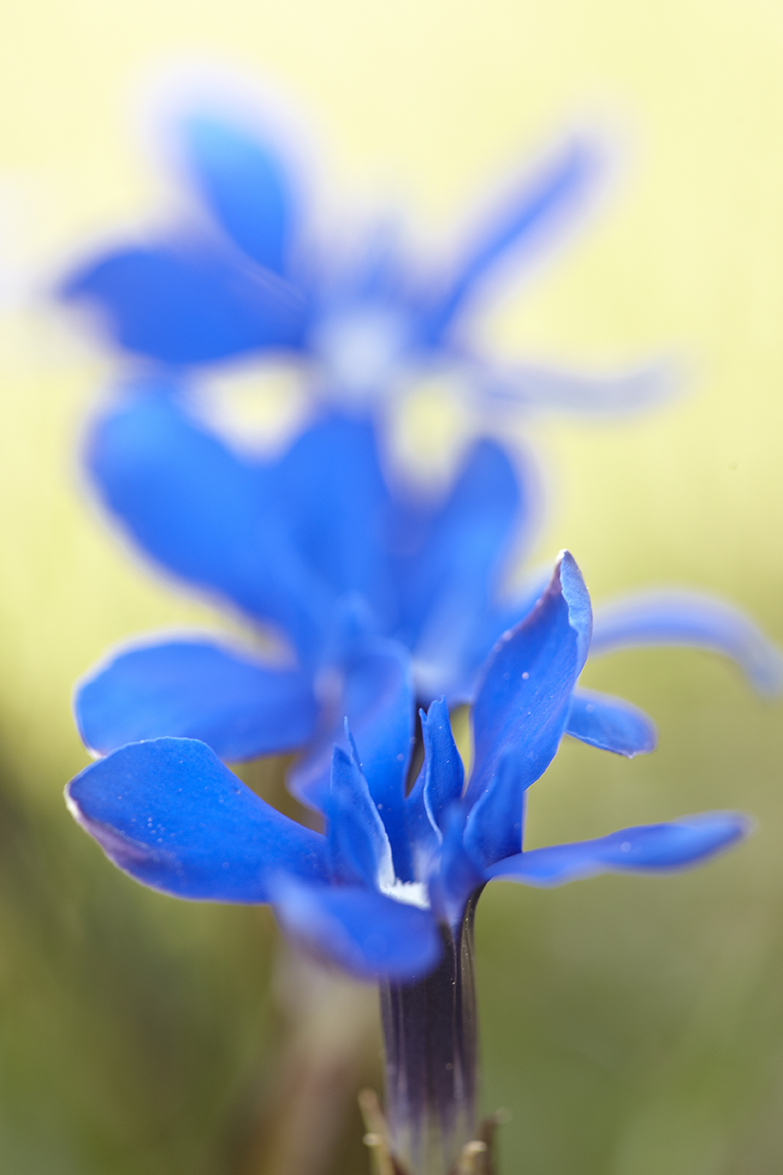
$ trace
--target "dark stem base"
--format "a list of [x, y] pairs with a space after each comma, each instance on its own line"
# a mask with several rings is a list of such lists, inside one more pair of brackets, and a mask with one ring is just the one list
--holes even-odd
[[456, 935], [443, 926], [444, 956], [437, 970], [418, 983], [381, 983], [381, 1011], [386, 1053], [386, 1112], [394, 1155], [412, 1175], [449, 1175], [464, 1145], [474, 1138], [477, 1054], [477, 1026], [473, 958], [473, 922], [475, 901], [470, 903]]

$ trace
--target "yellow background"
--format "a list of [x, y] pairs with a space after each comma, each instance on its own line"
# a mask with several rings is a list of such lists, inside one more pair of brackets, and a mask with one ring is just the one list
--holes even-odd
[[[550, 513], [536, 553], [547, 558], [566, 544], [579, 560], [596, 599], [647, 582], [697, 585], [738, 601], [783, 641], [783, 7], [766, 0], [507, 3], [421, 0], [304, 2], [28, 0], [0, 11], [0, 691], [0, 729], [8, 805], [0, 958], [5, 1054], [0, 1057], [0, 1136], [18, 1172], [49, 1172], [236, 1171], [220, 1148], [230, 1081], [265, 1064], [259, 1026], [268, 926], [241, 911], [182, 911], [116, 877], [60, 811], [60, 786], [86, 761], [68, 715], [71, 683], [110, 642], [152, 625], [211, 620], [209, 609], [167, 589], [121, 547], [81, 483], [75, 446], [113, 366], [96, 342], [72, 332], [46, 294], [68, 260], [111, 230], [161, 218], [172, 191], [138, 133], [139, 97], [172, 66], [194, 61], [257, 78], [311, 129], [332, 205], [385, 202], [446, 244], [477, 198], [571, 127], [598, 127], [615, 145], [618, 172], [606, 203], [554, 257], [505, 291], [482, 318], [481, 335], [496, 352], [594, 369], [617, 367], [660, 353], [674, 356], [682, 375], [682, 394], [656, 410], [615, 422], [539, 417], [523, 425], [545, 468]], [[738, 674], [705, 654], [654, 651], [608, 658], [589, 669], [591, 683], [642, 703], [660, 724], [661, 750], [629, 765], [568, 744], [531, 802], [532, 839], [579, 837], [706, 807], [740, 807], [758, 814], [762, 828], [753, 843], [701, 873], [670, 880], [604, 879], [548, 894], [500, 886], [483, 898], [478, 929], [488, 1108], [503, 1101], [515, 1114], [504, 1137], [506, 1175], [741, 1175], [772, 1175], [783, 1166], [783, 919], [783, 827], [781, 707], [754, 699]], [[209, 1062], [213, 1081], [188, 1076]], [[35, 929], [46, 910], [57, 931]], [[125, 945], [106, 946], [114, 926]], [[178, 1024], [168, 1045], [160, 1025]]]

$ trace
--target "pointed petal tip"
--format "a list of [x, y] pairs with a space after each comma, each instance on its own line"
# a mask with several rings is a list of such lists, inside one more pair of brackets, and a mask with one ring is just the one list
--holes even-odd
[[578, 635], [582, 660], [586, 659], [592, 635], [592, 608], [588, 590], [578, 564], [569, 550], [564, 549], [558, 554], [553, 580], [557, 579], [563, 597], [568, 607], [570, 624]]

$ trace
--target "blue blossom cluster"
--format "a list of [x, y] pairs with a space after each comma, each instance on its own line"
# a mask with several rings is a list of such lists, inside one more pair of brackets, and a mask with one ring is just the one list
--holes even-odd
[[[407, 797], [405, 790], [412, 738], [413, 697], [410, 680], [402, 673], [399, 687], [377, 703], [364, 759], [346, 724], [347, 750], [335, 745], [329, 773], [318, 792], [308, 793], [325, 815], [326, 834], [315, 832], [280, 814], [238, 780], [202, 740], [166, 737], [126, 744], [80, 774], [68, 787], [70, 809], [116, 864], [144, 883], [180, 897], [240, 902], [272, 902], [284, 927], [313, 951], [364, 978], [408, 979], [424, 976], [438, 963], [442, 947], [439, 922], [458, 931], [469, 899], [495, 878], [548, 886], [606, 871], [666, 871], [704, 858], [742, 837], [748, 822], [735, 812], [713, 812], [669, 823], [630, 828], [590, 841], [523, 852], [524, 794], [550, 764], [573, 711], [575, 685], [589, 650], [592, 617], [589, 597], [574, 559], [564, 552], [547, 588], [527, 618], [501, 638], [484, 667], [473, 710], [475, 759], [467, 787], [444, 700], [435, 700], [421, 718], [425, 757], [417, 781]], [[636, 725], [636, 750], [649, 749], [650, 729], [642, 715], [620, 711], [623, 749], [631, 754], [630, 726]], [[607, 746], [611, 723], [601, 722], [598, 703], [600, 739]], [[587, 704], [580, 709], [587, 727], [594, 712]]]
[[[736, 659], [759, 689], [775, 693], [783, 680], [780, 655], [749, 622], [725, 605], [683, 592], [631, 597], [595, 614], [574, 558], [563, 552], [552, 573], [513, 592], [508, 586], [510, 563], [522, 553], [534, 511], [519, 464], [491, 438], [476, 439], [444, 495], [433, 498], [383, 476], [373, 406], [406, 365], [463, 364], [479, 392], [500, 388], [501, 376], [456, 343], [450, 329], [475, 287], [504, 251], [569, 209], [589, 183], [596, 162], [584, 146], [571, 147], [529, 185], [475, 241], [445, 284], [415, 280], [392, 252], [369, 255], [349, 273], [318, 267], [297, 246], [297, 202], [279, 159], [245, 130], [200, 113], [183, 124], [183, 143], [197, 190], [215, 221], [213, 231], [119, 249], [90, 262], [66, 284], [69, 296], [91, 299], [105, 311], [118, 343], [152, 365], [145, 377], [127, 383], [92, 427], [85, 460], [105, 505], [135, 544], [175, 578], [222, 601], [277, 643], [240, 647], [209, 635], [140, 643], [115, 653], [79, 684], [75, 713], [84, 742], [101, 756], [67, 788], [70, 810], [115, 863], [139, 881], [180, 898], [272, 904], [285, 928], [310, 950], [361, 977], [410, 982], [429, 974], [441, 958], [444, 927], [455, 937], [466, 911], [487, 881], [503, 878], [541, 887], [603, 872], [666, 871], [701, 860], [738, 840], [748, 828], [744, 816], [724, 811], [620, 831], [596, 840], [524, 850], [525, 793], [550, 764], [564, 735], [627, 757], [653, 750], [657, 736], [650, 718], [626, 702], [578, 687], [587, 656], [636, 644], [683, 643], [716, 649]], [[285, 452], [271, 459], [239, 454], [190, 413], [180, 369], [281, 348], [308, 360], [319, 411]], [[287, 783], [325, 831], [304, 826], [272, 809], [223, 764], [286, 751], [296, 752]], [[448, 713], [460, 703], [472, 704], [473, 763], [467, 782]], [[522, 400], [558, 383], [541, 378], [515, 384]]]
[[[257, 626], [272, 627], [286, 643], [282, 661], [208, 637], [139, 644], [119, 651], [81, 683], [76, 696], [76, 715], [85, 743], [106, 757], [88, 768], [69, 786], [71, 809], [116, 863], [140, 880], [181, 897], [274, 903], [284, 925], [318, 952], [361, 976], [412, 977], [433, 965], [441, 946], [436, 923], [459, 924], [467, 900], [493, 876], [551, 885], [606, 869], [668, 869], [699, 858], [736, 839], [746, 826], [742, 817], [725, 813], [615, 834], [597, 841], [523, 853], [524, 793], [550, 763], [564, 734], [628, 757], [654, 749], [656, 732], [648, 717], [625, 701], [578, 688], [579, 675], [596, 640], [589, 598], [573, 558], [564, 555], [550, 581], [519, 594], [504, 594], [502, 572], [528, 508], [505, 450], [486, 438], [475, 443], [445, 499], [434, 502], [394, 493], [382, 476], [374, 430], [368, 420], [329, 415], [306, 430], [283, 456], [271, 462], [238, 455], [191, 417], [168, 385], [147, 383], [113, 404], [94, 426], [87, 455], [92, 479], [127, 533], [164, 568], [225, 600]], [[688, 598], [646, 595], [609, 609], [595, 625], [600, 651], [656, 640], [711, 644], [737, 656], [762, 687], [779, 683], [779, 656], [749, 623], [727, 609]], [[219, 763], [292, 750], [300, 752], [288, 775], [293, 794], [325, 818], [325, 836], [275, 812]], [[472, 701], [475, 762], [467, 788], [449, 724], [449, 705]], [[417, 705], [421, 707], [424, 764], [406, 796]]]

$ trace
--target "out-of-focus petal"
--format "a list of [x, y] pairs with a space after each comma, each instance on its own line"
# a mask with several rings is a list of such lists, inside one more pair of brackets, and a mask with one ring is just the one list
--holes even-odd
[[631, 595], [603, 605], [596, 611], [591, 654], [601, 654], [634, 647], [656, 645], [682, 645], [698, 647], [724, 654], [737, 662], [757, 690], [763, 694], [774, 695], [783, 691], [783, 653], [741, 611], [722, 601], [694, 592], [671, 590], [662, 590]]
[[404, 805], [405, 781], [411, 750], [414, 712], [409, 660], [405, 650], [395, 642], [369, 638], [364, 645], [323, 671], [316, 686], [322, 708], [321, 729], [308, 756], [294, 765], [289, 775], [289, 789], [303, 802], [323, 812], [328, 806], [332, 750], [335, 744], [350, 752], [344, 729], [346, 717], [358, 749], [361, 767], [391, 843], [396, 876], [403, 881], [413, 880], [410, 852], [405, 826]]
[[306, 659], [312, 658], [321, 641], [334, 603], [330, 591], [314, 576], [288, 533], [284, 505], [277, 500], [273, 468], [242, 459], [192, 421], [171, 397], [155, 387], [127, 397], [98, 420], [90, 437], [87, 460], [92, 477], [107, 505], [144, 550], [166, 568], [195, 585], [216, 591], [253, 617], [279, 626]]
[[577, 689], [573, 694], [565, 731], [569, 735], [592, 746], [631, 758], [639, 754], [652, 752], [657, 746], [657, 733], [655, 725], [643, 711], [624, 700], [592, 691]]
[[266, 348], [300, 348], [306, 323], [306, 308], [301, 293], [272, 274], [249, 274], [220, 255], [189, 245], [164, 244], [119, 248], [78, 269], [61, 287], [61, 295], [68, 300], [83, 300], [97, 307], [115, 342], [125, 349], [174, 366], [207, 363]]
[[277, 812], [224, 767], [210, 748], [195, 740], [166, 738], [128, 745], [85, 769], [69, 783], [66, 793], [69, 809], [80, 824], [95, 838], [114, 863], [142, 883], [181, 898], [246, 903], [268, 902], [270, 878], [282, 872], [313, 882], [327, 881], [326, 839]]
[[675, 870], [698, 862], [730, 846], [748, 834], [752, 826], [747, 816], [732, 812], [713, 812], [694, 815], [671, 822], [628, 828], [594, 840], [554, 846], [525, 852], [495, 863], [486, 872], [487, 879], [505, 879], [537, 886], [552, 886], [606, 872], [655, 872]]
[[319, 958], [333, 962], [361, 979], [373, 980], [381, 978], [404, 980], [424, 977], [438, 962], [442, 949], [440, 936], [432, 912], [387, 897], [373, 890], [356, 887], [330, 887], [302, 884], [284, 876], [275, 887], [274, 900], [275, 911], [284, 929]]
[[415, 503], [407, 509], [399, 503], [392, 517], [390, 542], [395, 556], [393, 567], [400, 604], [398, 637], [413, 649], [418, 669], [417, 678], [432, 691], [450, 693], [449, 686], [462, 675], [465, 656], [473, 641], [476, 617], [485, 616], [496, 593], [513, 538], [524, 540], [522, 525], [532, 523], [528, 487], [523, 486], [503, 449], [492, 441], [482, 440], [473, 447], [446, 501], [435, 512]]
[[207, 112], [191, 114], [182, 124], [181, 135], [190, 172], [204, 201], [220, 225], [241, 250], [260, 265], [279, 274], [285, 274], [295, 214], [293, 195], [282, 164], [270, 147], [240, 127]]
[[546, 589], [551, 574], [548, 570], [545, 577], [535, 576], [519, 591], [509, 599], [490, 604], [485, 611], [474, 616], [472, 629], [462, 651], [459, 666], [455, 666], [454, 672], [445, 679], [439, 676], [430, 678], [427, 671], [432, 668], [415, 660], [414, 669], [418, 697], [427, 699], [434, 685], [439, 685], [442, 692], [446, 693], [450, 705], [473, 703], [484, 664], [495, 645], [505, 632], [517, 627], [530, 613]]
[[210, 640], [196, 641], [175, 640], [164, 644], [143, 646], [122, 651], [91, 673], [76, 689], [75, 716], [81, 736], [88, 747], [103, 754], [131, 742], [168, 736], [197, 739], [209, 745], [221, 759], [237, 761], [297, 748], [313, 735], [318, 714], [309, 676], [298, 671], [272, 668]]
[[335, 880], [344, 884], [359, 884], [373, 889], [394, 885], [394, 871], [390, 844], [383, 824], [357, 760], [355, 746], [351, 745], [351, 754], [347, 754], [339, 747], [335, 747], [332, 759], [331, 785], [326, 810], [328, 823], [327, 834], [332, 875]]
[[[474, 768], [465, 798], [473, 806], [466, 827], [466, 844], [473, 857], [484, 866], [521, 849], [522, 794], [540, 776], [554, 757], [566, 725], [573, 690], [586, 657], [590, 639], [591, 615], [589, 596], [576, 563], [568, 552], [562, 553], [549, 586], [527, 619], [500, 640], [488, 662], [473, 711], [474, 743]], [[502, 759], [504, 771], [497, 770]]]
[[589, 414], [613, 414], [636, 411], [661, 401], [671, 395], [676, 383], [672, 370], [660, 363], [628, 372], [602, 376], [562, 371], [530, 364], [519, 364], [508, 370], [477, 369], [475, 377], [483, 395], [536, 409]]
[[438, 341], [480, 281], [507, 250], [522, 244], [537, 245], [543, 235], [579, 211], [590, 194], [602, 169], [600, 153], [592, 143], [577, 140], [569, 143], [540, 170], [507, 197], [504, 203], [474, 234], [474, 238], [459, 261], [449, 284], [431, 313], [427, 326], [427, 337], [434, 342]]
[[280, 511], [284, 512], [295, 549], [306, 553], [307, 561], [338, 598], [351, 593], [361, 595], [374, 611], [377, 621], [385, 621], [393, 607], [386, 545], [384, 539], [390, 496], [379, 462], [375, 432], [371, 421], [332, 415], [314, 423], [296, 441], [275, 467], [275, 485]]

